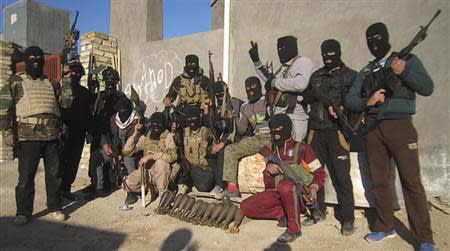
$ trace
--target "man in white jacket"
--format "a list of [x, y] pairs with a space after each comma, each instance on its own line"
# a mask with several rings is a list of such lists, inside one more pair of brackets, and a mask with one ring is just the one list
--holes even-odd
[[257, 74], [265, 83], [265, 87], [269, 94], [268, 102], [272, 103], [269, 110], [269, 115], [284, 113], [290, 117], [293, 123], [293, 131], [295, 141], [300, 142], [304, 139], [307, 129], [308, 116], [301, 102], [303, 98], [300, 94], [307, 88], [309, 80], [314, 68], [312, 61], [308, 58], [298, 55], [297, 38], [292, 36], [284, 36], [277, 39], [277, 49], [279, 58], [281, 65], [279, 69], [274, 73], [270, 72], [268, 68], [262, 64], [258, 54], [258, 47], [257, 43], [251, 42], [252, 47], [249, 51], [250, 56], [254, 64]]

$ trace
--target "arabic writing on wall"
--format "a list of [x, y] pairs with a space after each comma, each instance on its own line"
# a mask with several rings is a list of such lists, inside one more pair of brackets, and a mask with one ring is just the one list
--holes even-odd
[[139, 95], [140, 98], [147, 106], [146, 115], [147, 116], [154, 112], [155, 109], [150, 107], [158, 106], [161, 107], [162, 101], [168, 90], [174, 78], [182, 73], [183, 67], [182, 61], [174, 51], [159, 51], [158, 53], [147, 56], [139, 63], [133, 78], [133, 82], [125, 86], [124, 91], [127, 96], [129, 96], [131, 92], [131, 87], [133, 87]]

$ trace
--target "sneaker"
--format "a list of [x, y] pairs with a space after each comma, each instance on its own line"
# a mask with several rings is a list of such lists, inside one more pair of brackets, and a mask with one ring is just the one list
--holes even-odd
[[285, 245], [289, 243], [294, 241], [302, 235], [301, 232], [295, 233], [294, 234], [288, 233], [287, 229], [285, 232], [278, 237], [276, 241], [278, 244]]
[[392, 238], [396, 236], [396, 232], [394, 231], [390, 231], [392, 232], [372, 232], [368, 234], [364, 237], [365, 240], [371, 243], [374, 243], [382, 241], [384, 239]]
[[17, 215], [14, 220], [14, 224], [17, 226], [21, 226], [27, 224], [28, 222], [28, 218], [24, 215]]
[[344, 222], [341, 228], [341, 234], [345, 236], [349, 236], [353, 234], [354, 232], [354, 223], [352, 222]]
[[224, 190], [224, 195], [226, 195], [230, 197], [230, 198], [235, 197], [239, 197], [240, 199], [241, 195], [239, 191], [234, 192], [230, 190], [228, 188]]
[[309, 217], [305, 219], [302, 223], [303, 226], [310, 226], [318, 223], [324, 220], [325, 220], [325, 214], [323, 214], [320, 210], [316, 209], [312, 209]]
[[213, 190], [210, 191], [210, 195], [211, 195], [216, 199], [221, 199], [224, 195], [224, 191], [221, 187], [217, 186], [216, 185], [213, 189]]
[[278, 222], [277, 227], [280, 228], [285, 228], [287, 225], [287, 219], [284, 215]]
[[54, 211], [56, 212], [52, 212], [51, 215], [54, 220], [60, 222], [64, 221], [66, 219], [64, 214], [60, 211]]
[[436, 250], [434, 244], [430, 243], [421, 243], [420, 246], [419, 250], [422, 251], [434, 251]]
[[72, 201], [76, 201], [78, 199], [76, 195], [74, 193], [68, 192], [61, 192], [61, 197], [65, 199], [71, 200]]
[[130, 192], [129, 193], [128, 191], [127, 196], [124, 203], [126, 205], [131, 205], [137, 202], [138, 201], [138, 197], [136, 193]]

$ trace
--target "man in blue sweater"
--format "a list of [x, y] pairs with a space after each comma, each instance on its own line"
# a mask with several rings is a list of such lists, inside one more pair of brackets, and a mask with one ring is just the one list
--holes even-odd
[[365, 239], [370, 242], [376, 242], [396, 236], [394, 228], [394, 212], [392, 192], [389, 184], [390, 178], [390, 155], [396, 162], [402, 186], [411, 231], [420, 244], [420, 250], [435, 250], [427, 204], [426, 195], [421, 181], [418, 148], [418, 135], [412, 121], [412, 116], [415, 112], [415, 93], [425, 96], [431, 95], [434, 89], [432, 80], [417, 56], [410, 54], [402, 59], [397, 58], [395, 53], [391, 51], [388, 32], [386, 26], [382, 23], [376, 23], [369, 26], [366, 32], [367, 43], [371, 53], [376, 58], [359, 72], [352, 87], [346, 96], [345, 103], [347, 109], [357, 112], [365, 111], [367, 115], [365, 121], [368, 131], [365, 137], [369, 166], [373, 183], [372, 190], [375, 200], [377, 216], [372, 232], [366, 235]]

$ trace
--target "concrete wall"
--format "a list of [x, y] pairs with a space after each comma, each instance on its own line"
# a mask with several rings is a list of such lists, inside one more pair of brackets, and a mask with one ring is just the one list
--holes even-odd
[[61, 52], [64, 46], [64, 36], [69, 31], [70, 25], [70, 20], [68, 11], [51, 7], [50, 6], [29, 0], [23, 0], [8, 6], [3, 9], [3, 21], [4, 39], [14, 42], [25, 47], [36, 45], [40, 47], [47, 53], [57, 53]]
[[[147, 109], [146, 116], [155, 111], [155, 106], [162, 108], [162, 100], [166, 94], [173, 79], [178, 75], [182, 73], [185, 62], [185, 56], [189, 54], [195, 54], [199, 56], [200, 60], [200, 65], [204, 70], [206, 75], [208, 75], [208, 49], [214, 53], [212, 58], [215, 69], [216, 77], [222, 68], [222, 57], [223, 51], [222, 47], [223, 41], [223, 30], [220, 29], [209, 32], [201, 33], [165, 40], [155, 41], [138, 45], [126, 53], [122, 53], [122, 80], [125, 93], [129, 94], [132, 85], [140, 95], [140, 97], [147, 105]], [[119, 41], [119, 48], [124, 43]]]
[[417, 97], [417, 114], [413, 117], [420, 136], [420, 156], [425, 187], [429, 195], [450, 194], [450, 169], [449, 140], [450, 131], [449, 80], [449, 52], [450, 39], [449, 26], [449, 1], [368, 1], [364, 0], [352, 1], [241, 1], [233, 0], [231, 6], [231, 40], [230, 79], [232, 95], [244, 98], [244, 80], [249, 76], [255, 74], [252, 63], [248, 55], [251, 40], [258, 42], [262, 62], [273, 60], [275, 68], [280, 65], [276, 52], [276, 38], [285, 35], [293, 35], [298, 37], [300, 54], [312, 59], [317, 68], [321, 67], [320, 44], [325, 39], [334, 38], [341, 42], [343, 61], [353, 69], [359, 70], [372, 59], [365, 40], [365, 29], [372, 23], [382, 21], [387, 25], [390, 33], [392, 47], [397, 50], [405, 46], [416, 33], [420, 25], [425, 25], [431, 18], [437, 9], [442, 9], [442, 13], [429, 30], [429, 37], [413, 51], [419, 56], [435, 83], [435, 93], [430, 97]]

